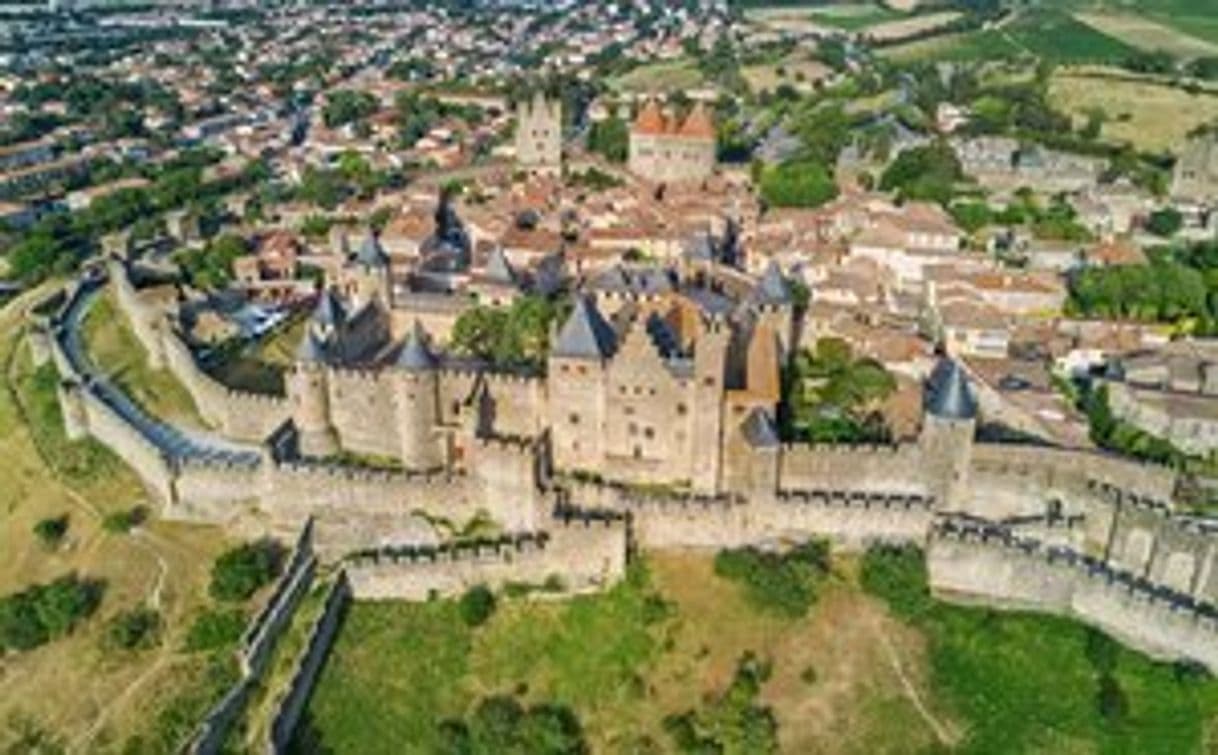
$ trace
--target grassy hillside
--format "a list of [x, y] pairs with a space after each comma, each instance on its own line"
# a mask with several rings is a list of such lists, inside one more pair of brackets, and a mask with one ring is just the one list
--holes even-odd
[[[125, 535], [104, 528], [105, 516], [150, 503], [135, 475], [114, 455], [92, 440], [70, 441], [64, 436], [55, 391], [57, 380], [53, 367], [34, 368], [20, 337], [23, 309], [32, 300], [28, 296], [0, 309], [0, 380], [0, 456], [0, 595], [73, 572], [105, 583], [100, 609], [68, 636], [32, 650], [0, 658], [0, 752], [31, 752], [35, 742], [81, 752], [116, 751], [133, 732], [154, 730], [162, 713], [197, 691], [209, 663], [203, 656], [180, 653], [183, 635], [201, 608], [211, 559], [226, 542], [217, 530], [167, 523], [155, 517], [137, 531]], [[164, 627], [161, 645], [147, 650], [117, 651], [104, 646], [108, 624], [118, 613], [138, 607], [153, 607], [160, 612]], [[68, 531], [57, 548], [42, 545], [32, 530], [39, 521], [68, 516]], [[195, 709], [181, 708], [185, 722], [194, 723]]]
[[[1106, 752], [1171, 753], [1200, 752], [1211, 745], [1218, 708], [1218, 682], [1190, 671], [1150, 661], [1066, 620], [947, 606], [926, 599], [920, 564], [897, 564], [877, 592], [892, 599], [895, 610], [859, 586], [857, 561], [839, 560], [829, 584], [808, 617], [790, 620], [756, 614], [734, 585], [714, 576], [708, 556], [657, 552], [647, 557], [647, 569], [605, 595], [579, 598], [570, 603], [508, 602], [485, 626], [470, 630], [448, 600], [424, 604], [358, 603], [352, 609], [310, 707], [308, 742], [337, 753], [394, 752], [394, 742], [411, 741], [420, 753], [436, 751], [439, 721], [462, 716], [486, 694], [514, 694], [531, 703], [555, 702], [575, 710], [594, 752], [667, 752], [675, 750], [662, 719], [715, 699], [728, 687], [736, 661], [749, 650], [771, 663], [773, 671], [758, 696], [777, 721], [783, 752]], [[1101, 683], [1118, 697], [1115, 711], [1100, 706]]]

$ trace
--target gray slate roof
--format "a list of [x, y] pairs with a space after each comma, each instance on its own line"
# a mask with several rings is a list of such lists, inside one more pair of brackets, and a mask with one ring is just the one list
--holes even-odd
[[375, 234], [370, 231], [365, 237], [356, 253], [356, 260], [362, 264], [369, 267], [384, 267], [388, 262], [388, 257]]
[[326, 328], [335, 328], [342, 324], [347, 318], [347, 312], [336, 289], [328, 288], [322, 292], [312, 316], [313, 323]]
[[776, 427], [768, 412], [758, 407], [753, 409], [742, 423], [741, 430], [749, 444], [758, 448], [771, 448], [780, 445], [781, 441]]
[[616, 346], [616, 336], [612, 328], [589, 299], [582, 295], [576, 295], [574, 308], [559, 332], [552, 352], [555, 356], [592, 359], [604, 359], [612, 354]]
[[311, 328], [307, 328], [305, 333], [296, 351], [295, 356], [298, 361], [305, 362], [316, 362], [321, 363], [327, 361], [327, 349], [325, 344], [314, 332]]
[[515, 285], [517, 279], [516, 274], [509, 262], [501, 246], [496, 245], [491, 251], [487, 260], [485, 271], [486, 279], [505, 285]]
[[977, 403], [963, 371], [955, 360], [946, 357], [941, 359], [932, 372], [927, 385], [926, 410], [930, 414], [941, 418], [961, 420], [974, 419], [977, 414]]
[[790, 303], [791, 298], [789, 289], [781, 271], [776, 261], [771, 260], [758, 283], [756, 290], [758, 299], [761, 303], [780, 305]]
[[420, 323], [416, 320], [396, 360], [396, 367], [409, 371], [425, 371], [434, 369], [438, 363], [437, 359], [427, 346], [426, 336]]

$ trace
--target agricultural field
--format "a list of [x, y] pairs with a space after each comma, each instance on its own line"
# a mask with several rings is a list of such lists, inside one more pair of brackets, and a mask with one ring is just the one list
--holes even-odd
[[784, 83], [800, 91], [810, 91], [818, 81], [826, 80], [834, 75], [832, 69], [816, 60], [795, 60], [774, 64], [765, 64], [742, 67], [741, 72], [753, 92], [771, 91]]
[[658, 62], [638, 67], [621, 76], [617, 77], [609, 82], [611, 88], [619, 92], [644, 94], [651, 93], [666, 93], [672, 91], [694, 89], [703, 85], [705, 79], [694, 62], [686, 60], [678, 60], [669, 62]]
[[1195, 38], [1218, 45], [1218, 15], [1212, 0], [1069, 0], [1061, 4], [1091, 15], [1138, 16], [1177, 31], [1185, 38]]
[[846, 31], [859, 31], [886, 22], [901, 20], [906, 18], [907, 14], [899, 12], [878, 3], [866, 3], [845, 3], [811, 7], [806, 9], [813, 20], [822, 25]]
[[881, 48], [881, 54], [895, 60], [927, 60], [978, 61], [1004, 58], [1033, 57], [1064, 64], [1097, 63], [1124, 60], [1136, 52], [1134, 48], [1083, 23], [1065, 11], [1044, 7], [1019, 12], [1003, 25], [969, 32], [943, 35], [904, 44]]
[[1218, 43], [1210, 42], [1164, 24], [1145, 16], [1133, 14], [1093, 11], [1076, 13], [1076, 18], [1101, 33], [1146, 52], [1164, 51], [1176, 57], [1189, 58], [1218, 55]]
[[[453, 600], [419, 604], [357, 603], [351, 609], [309, 707], [305, 752], [395, 752], [396, 743], [413, 742], [418, 752], [436, 752], [442, 721], [463, 717], [487, 695], [508, 694], [530, 705], [553, 703], [573, 710], [593, 752], [666, 752], [675, 749], [664, 719], [718, 699], [728, 688], [737, 661], [750, 651], [772, 668], [755, 701], [774, 715], [782, 752], [1116, 752], [1167, 753], [1198, 752], [1211, 745], [1218, 708], [1218, 682], [1195, 671], [1154, 663], [1076, 624], [1058, 619], [949, 606], [930, 600], [920, 562], [890, 564], [875, 578], [860, 579], [859, 558], [838, 558], [811, 611], [800, 619], [761, 614], [741, 593], [739, 586], [715, 575], [708, 554], [649, 553], [627, 581], [602, 595], [578, 597], [569, 602], [506, 599], [486, 624], [470, 630]], [[1119, 696], [1119, 706], [1100, 705], [1101, 688]]]
[[937, 13], [918, 15], [895, 19], [872, 25], [860, 30], [867, 38], [878, 41], [894, 41], [929, 32], [944, 26], [959, 18], [961, 14], [954, 12]]
[[1174, 150], [1180, 146], [1189, 132], [1198, 126], [1218, 118], [1218, 95], [1201, 93], [1193, 94], [1179, 88], [1148, 81], [1139, 81], [1128, 76], [1100, 69], [1096, 71], [1058, 71], [1050, 81], [1049, 98], [1054, 107], [1071, 114], [1079, 123], [1083, 123], [1091, 112], [1098, 109], [1106, 115], [1101, 134], [1105, 139], [1133, 144], [1137, 149], [1158, 152]]
[[[102, 581], [101, 606], [67, 635], [36, 648], [0, 656], [0, 752], [52, 752], [56, 746], [79, 752], [115, 752], [133, 735], [161, 728], [163, 711], [194, 698], [208, 659], [180, 652], [185, 632], [206, 601], [209, 562], [228, 543], [216, 529], [162, 522], [153, 510], [151, 520], [125, 533], [111, 525], [114, 516], [138, 506], [153, 506], [136, 477], [116, 456], [92, 440], [69, 441], [64, 434], [55, 392], [57, 377], [52, 366], [35, 368], [21, 337], [22, 313], [33, 298], [25, 295], [0, 310], [0, 363], [4, 385], [0, 400], [0, 520], [0, 594], [6, 595], [71, 573]], [[164, 626], [159, 646], [143, 650], [120, 651], [105, 646], [108, 625], [118, 613], [142, 606], [158, 609]], [[37, 522], [67, 515], [67, 528], [61, 542], [52, 549], [33, 534]], [[195, 707], [182, 706], [182, 724], [189, 727], [209, 700], [205, 698]], [[132, 752], [157, 751], [135, 747]]]

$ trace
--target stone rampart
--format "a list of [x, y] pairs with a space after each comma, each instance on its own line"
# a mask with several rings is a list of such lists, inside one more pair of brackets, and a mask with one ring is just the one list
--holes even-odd
[[1218, 672], [1218, 610], [1214, 606], [1107, 566], [1103, 562], [1063, 548], [1048, 548], [1035, 541], [1016, 538], [1003, 528], [948, 520], [937, 523], [928, 550], [928, 565], [932, 590], [943, 599], [981, 603], [1007, 609], [1041, 611], [1072, 617], [1101, 629], [1129, 645], [1160, 659], [1192, 659]]
[[261, 674], [277, 640], [312, 583], [317, 567], [317, 560], [313, 548], [313, 521], [309, 520], [302, 529], [283, 573], [277, 582], [273, 593], [263, 608], [243, 633], [238, 650], [238, 656], [245, 674]]
[[779, 490], [837, 489], [846, 490], [922, 493], [926, 492], [921, 448], [909, 444], [886, 446], [855, 446], [812, 444], [791, 444], [783, 446], [779, 458]]
[[310, 697], [326, 658], [337, 634], [346, 608], [351, 598], [351, 587], [345, 572], [340, 572], [329, 592], [322, 612], [311, 629], [308, 641], [297, 662], [295, 671], [284, 695], [277, 703], [270, 727], [265, 751], [271, 755], [287, 752], [295, 729]]
[[240, 677], [226, 693], [209, 711], [184, 749], [193, 755], [213, 755], [222, 751], [231, 729], [244, 710], [247, 699], [259, 682], [275, 645], [313, 579], [317, 563], [313, 550], [313, 529], [310, 521], [301, 530], [284, 573], [278, 581], [272, 595], [262, 610], [248, 625], [241, 638], [236, 654], [240, 669]]
[[172, 324], [169, 314], [144, 302], [132, 282], [125, 266], [113, 261], [107, 268], [118, 306], [148, 355], [151, 367], [168, 369], [189, 393], [203, 418], [230, 438], [249, 441], [261, 441], [290, 416], [290, 408], [284, 397], [234, 390], [215, 379], [199, 366], [192, 351]]
[[198, 365], [193, 353], [177, 332], [167, 326], [161, 333], [162, 349], [166, 367], [189, 393], [203, 418], [226, 436], [237, 440], [262, 441], [289, 418], [291, 412], [289, 403], [283, 397], [267, 394], [258, 394], [231, 389], [212, 377]]
[[1012, 444], [976, 443], [973, 449], [973, 465], [1024, 476], [1041, 484], [1050, 484], [1056, 487], [1082, 489], [1091, 479], [1140, 497], [1164, 501], [1172, 501], [1177, 483], [1177, 474], [1168, 467], [1143, 463], [1101, 452]]
[[506, 536], [492, 541], [431, 547], [409, 547], [389, 548], [355, 554], [348, 559], [347, 570], [355, 598], [379, 600], [389, 599], [426, 600], [430, 595], [450, 596], [459, 594], [479, 583], [496, 589], [513, 582], [540, 585], [555, 576], [566, 588], [575, 591], [598, 589], [614, 583], [624, 575], [629, 536], [627, 524], [620, 519], [573, 516], [552, 521], [545, 532]]

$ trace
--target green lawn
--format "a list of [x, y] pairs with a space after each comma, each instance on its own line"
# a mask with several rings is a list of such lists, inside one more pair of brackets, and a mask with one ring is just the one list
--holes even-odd
[[[437, 752], [440, 722], [465, 715], [488, 694], [512, 694], [528, 704], [555, 702], [575, 710], [593, 752], [670, 752], [673, 744], [661, 723], [665, 716], [700, 707], [727, 688], [736, 659], [751, 649], [775, 669], [758, 699], [775, 714], [783, 752], [920, 752], [948, 750], [975, 753], [1069, 752], [1204, 753], [1205, 731], [1218, 721], [1218, 682], [1195, 672], [1153, 662], [1067, 620], [945, 605], [925, 598], [921, 563], [902, 565], [897, 591], [918, 593], [912, 609], [885, 611], [884, 602], [859, 587], [856, 560], [839, 560], [826, 590], [807, 618], [793, 619], [758, 615], [734, 584], [713, 576], [708, 555], [656, 553], [647, 557], [648, 569], [608, 593], [564, 602], [506, 601], [480, 629], [467, 628], [451, 600], [421, 604], [357, 603], [351, 609], [310, 706], [306, 740], [335, 753], [397, 752], [408, 741], [412, 752]], [[937, 736], [895, 673], [885, 646], [892, 646], [904, 673], [944, 735]], [[1118, 710], [1100, 713], [1100, 668], [1116, 679]]]

